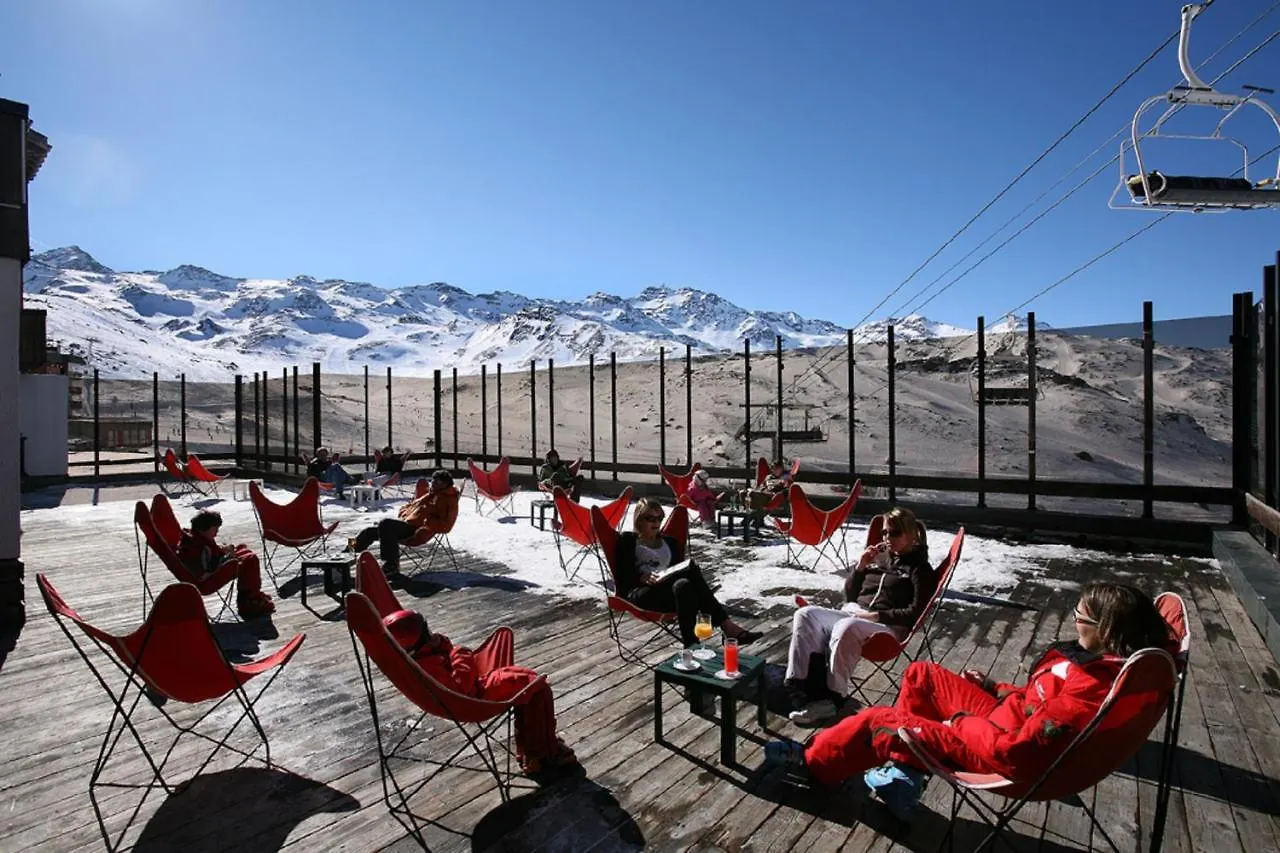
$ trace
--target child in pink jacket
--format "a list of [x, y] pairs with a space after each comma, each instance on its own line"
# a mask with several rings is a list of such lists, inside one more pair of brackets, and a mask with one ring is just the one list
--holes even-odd
[[698, 469], [691, 481], [686, 494], [692, 502], [703, 524], [709, 526], [714, 523], [716, 506], [720, 496], [709, 487], [709, 473], [703, 469]]

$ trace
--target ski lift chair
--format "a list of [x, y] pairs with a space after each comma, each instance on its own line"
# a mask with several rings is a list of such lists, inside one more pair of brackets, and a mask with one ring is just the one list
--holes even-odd
[[[1276, 156], [1275, 173], [1256, 181], [1251, 178], [1249, 148], [1238, 139], [1223, 134], [1224, 125], [1250, 104], [1267, 115], [1280, 137], [1280, 115], [1260, 98], [1260, 94], [1274, 94], [1274, 90], [1244, 85], [1245, 94], [1237, 95], [1217, 91], [1198, 77], [1188, 58], [1191, 23], [1210, 3], [1183, 5], [1178, 59], [1184, 82], [1169, 91], [1149, 98], [1140, 105], [1132, 120], [1130, 140], [1122, 143], [1119, 157], [1121, 178], [1109, 201], [1110, 208], [1174, 212], [1215, 212], [1280, 208], [1280, 155]], [[1142, 150], [1142, 141], [1158, 138], [1225, 142], [1236, 146], [1243, 155], [1243, 167], [1229, 177], [1173, 175], [1149, 168]], [[1226, 113], [1209, 134], [1168, 133], [1164, 129], [1165, 122], [1185, 107], [1210, 107]], [[1143, 115], [1160, 101], [1169, 103], [1164, 112], [1149, 130], [1142, 132], [1140, 128]], [[1137, 174], [1128, 173], [1125, 151], [1130, 147], [1136, 162]]]

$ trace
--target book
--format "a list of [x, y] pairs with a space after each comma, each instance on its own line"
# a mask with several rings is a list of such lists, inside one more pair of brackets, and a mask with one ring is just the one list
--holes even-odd
[[682, 571], [692, 565], [692, 559], [687, 559], [670, 566], [660, 571], [652, 573], [654, 584], [660, 583], [669, 577]]

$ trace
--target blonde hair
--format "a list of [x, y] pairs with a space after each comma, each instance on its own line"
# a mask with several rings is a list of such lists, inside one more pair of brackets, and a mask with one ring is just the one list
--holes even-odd
[[633, 515], [633, 531], [639, 534], [639, 519], [642, 515], [656, 511], [665, 518], [665, 510], [661, 503], [655, 498], [649, 497], [644, 497], [636, 505]]
[[924, 524], [917, 519], [912, 511], [903, 507], [893, 507], [884, 514], [884, 528], [887, 535], [899, 531], [912, 531], [916, 546], [927, 542], [927, 532]]

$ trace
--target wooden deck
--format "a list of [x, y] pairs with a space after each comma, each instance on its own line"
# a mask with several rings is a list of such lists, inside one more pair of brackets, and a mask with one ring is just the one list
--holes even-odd
[[[618, 662], [601, 605], [537, 596], [502, 584], [499, 566], [464, 562], [469, 587], [423, 581], [413, 587], [434, 627], [462, 642], [476, 642], [498, 624], [510, 624], [517, 633], [517, 661], [547, 672], [555, 689], [560, 729], [584, 763], [587, 778], [521, 791], [504, 805], [488, 776], [449, 769], [414, 800], [415, 811], [439, 822], [424, 834], [431, 851], [791, 850], [937, 851], [947, 828], [948, 792], [942, 783], [930, 786], [919, 819], [905, 828], [857, 790], [812, 791], [759, 772], [761, 749], [751, 704], [740, 703], [739, 722], [747, 734], [739, 744], [740, 769], [718, 765], [718, 729], [668, 696], [665, 747], [652, 742], [652, 676], [644, 669]], [[1073, 583], [1124, 573], [1151, 589], [1183, 592], [1190, 607], [1195, 642], [1165, 848], [1172, 853], [1211, 850], [1269, 853], [1280, 847], [1280, 673], [1223, 577], [1201, 561], [1119, 557], [1095, 565], [1056, 559], [1007, 596], [1036, 605], [1037, 610], [946, 604], [935, 627], [936, 649], [949, 667], [988, 669], [1000, 679], [1017, 679], [1036, 652], [1071, 627], [1062, 620], [1074, 602]], [[308, 611], [294, 594], [282, 601], [275, 619], [280, 638], [257, 642], [240, 627], [223, 629], [227, 643], [269, 652], [297, 632], [307, 632], [306, 644], [259, 705], [277, 768], [220, 760], [184, 792], [168, 798], [153, 794], [135, 814], [136, 791], [100, 794], [107, 827], [134, 850], [310, 850], [393, 851], [421, 849], [384, 807], [370, 720], [347, 631], [317, 587]], [[33, 582], [44, 571], [87, 619], [115, 630], [138, 624], [141, 592], [131, 531], [66, 523], [57, 511], [24, 515], [23, 555], [28, 571], [29, 624], [0, 674], [0, 851], [102, 850], [103, 843], [88, 794], [88, 777], [110, 714], [107, 699], [43, 608]], [[1158, 750], [1154, 742], [1093, 795], [1095, 808], [1122, 850], [1147, 850]], [[1026, 809], [1017, 841], [1028, 849], [1043, 837], [1049, 850], [1090, 849], [1088, 826], [1079, 809], [1059, 804]], [[752, 650], [777, 663], [785, 659], [787, 611], [756, 614], [773, 631]], [[402, 726], [412, 711], [383, 689], [386, 727]], [[973, 847], [981, 827], [970, 814], [957, 823], [958, 849]], [[116, 769], [140, 778], [143, 765], [135, 750], [121, 749]], [[782, 715], [770, 716], [777, 733], [802, 736]], [[254, 531], [227, 527], [223, 539], [253, 542]], [[437, 722], [432, 735], [443, 748], [458, 736]], [[189, 767], [197, 749], [178, 751], [174, 766]]]

